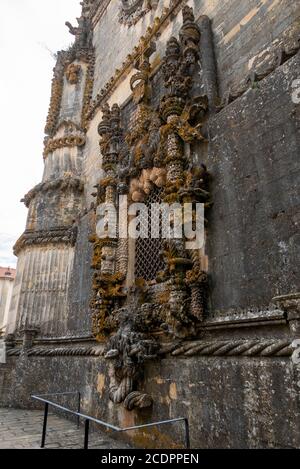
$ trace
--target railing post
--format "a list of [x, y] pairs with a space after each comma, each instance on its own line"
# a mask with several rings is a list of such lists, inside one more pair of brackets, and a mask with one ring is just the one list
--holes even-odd
[[[78, 413], [79, 415], [81, 411], [81, 394], [82, 393], [78, 392]], [[80, 425], [80, 417], [78, 414], [77, 420], [77, 426], [79, 429]]]
[[85, 425], [85, 430], [84, 445], [84, 449], [87, 450], [88, 450], [89, 442], [89, 427], [90, 421], [87, 419], [86, 418]]
[[44, 415], [43, 430], [42, 435], [41, 448], [44, 448], [45, 446], [46, 439], [47, 425], [48, 416], [49, 404], [47, 403], [45, 403]]
[[190, 449], [190, 435], [189, 422], [187, 418], [184, 420], [185, 426], [185, 443], [186, 449]]

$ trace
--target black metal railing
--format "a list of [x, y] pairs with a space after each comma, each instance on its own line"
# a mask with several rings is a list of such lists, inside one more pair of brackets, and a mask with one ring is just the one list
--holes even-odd
[[[89, 444], [90, 421], [112, 431], [119, 433], [157, 426], [172, 424], [180, 422], [184, 422], [185, 436], [185, 448], [190, 450], [190, 435], [189, 422], [187, 418], [182, 417], [140, 425], [125, 428], [121, 428], [87, 415], [81, 413], [81, 392], [65, 392], [63, 393], [58, 393], [42, 395], [31, 395], [32, 399], [44, 403], [44, 415], [42, 435], [41, 444], [41, 448], [44, 448], [46, 443], [47, 426], [48, 420], [49, 406], [51, 406], [66, 413], [73, 415], [77, 417], [77, 426], [80, 427], [80, 419], [84, 420], [84, 449], [88, 450]], [[69, 395], [76, 395], [78, 399], [77, 402], [77, 411], [74, 411], [68, 408], [58, 404], [46, 398], [49, 398], [53, 396], [67, 396]]]

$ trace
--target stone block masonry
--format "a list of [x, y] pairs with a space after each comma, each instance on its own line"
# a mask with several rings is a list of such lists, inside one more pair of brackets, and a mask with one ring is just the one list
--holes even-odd
[[[30, 418], [27, 409], [41, 411], [30, 395], [70, 391], [81, 391], [83, 412], [123, 428], [169, 418], [188, 417], [191, 429], [191, 443], [194, 448], [300, 448], [300, 369], [294, 357], [296, 339], [300, 338], [300, 282], [299, 105], [292, 98], [295, 80], [300, 79], [300, 13], [297, 3], [286, 0], [221, 1], [199, 0], [172, 0], [129, 3], [117, 0], [84, 0], [78, 25], [67, 24], [76, 42], [66, 51], [60, 51], [54, 73], [44, 152], [45, 169], [42, 182], [26, 194], [23, 200], [29, 210], [25, 231], [15, 246], [19, 261], [12, 302], [14, 325], [6, 336], [7, 363], [0, 365], [0, 406], [22, 408], [20, 420]], [[200, 251], [188, 252], [180, 241], [169, 241], [150, 247], [118, 239], [99, 239], [96, 232], [97, 206], [106, 201], [117, 206], [120, 194], [128, 196], [128, 200], [149, 203], [154, 199], [162, 202], [205, 203], [205, 245]], [[182, 429], [165, 427], [148, 431], [137, 431], [122, 436], [135, 447], [180, 448], [184, 440]], [[9, 445], [24, 444], [14, 428], [7, 428]], [[69, 445], [77, 444], [77, 432], [72, 430]], [[159, 259], [159, 271], [155, 270], [153, 259]], [[35, 444], [35, 433], [27, 444]], [[0, 409], [0, 416], [11, 417]]]

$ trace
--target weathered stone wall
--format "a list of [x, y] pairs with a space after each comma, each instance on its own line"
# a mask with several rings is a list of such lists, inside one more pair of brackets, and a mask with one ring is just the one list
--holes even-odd
[[61, 148], [48, 155], [45, 161], [45, 165], [44, 172], [43, 181], [46, 181], [50, 179], [55, 179], [61, 177], [66, 173], [70, 173], [76, 176], [80, 176], [82, 169], [82, 150], [77, 148]]
[[[190, 0], [186, 3], [194, 8], [196, 18], [206, 14], [212, 21], [218, 68], [218, 78], [222, 95], [227, 91], [229, 87], [243, 80], [253, 66], [260, 64], [269, 57], [272, 49], [278, 48], [280, 41], [286, 41], [288, 37], [295, 37], [300, 23], [300, 11], [298, 3], [287, 0], [253, 0], [249, 1], [231, 0]], [[118, 20], [119, 10], [119, 2], [112, 0], [95, 28], [94, 37], [94, 43], [96, 47], [96, 68], [99, 72], [96, 78], [94, 88], [94, 97], [100, 91], [114, 74], [115, 70], [121, 68], [122, 63], [137, 44], [141, 36], [145, 34], [147, 27], [153, 24], [154, 18], [160, 16], [164, 7], [169, 7], [170, 0], [160, 0], [157, 9], [148, 13], [133, 27], [128, 27], [120, 24]], [[177, 36], [181, 25], [180, 12], [163, 31], [157, 42], [157, 53], [153, 57], [153, 62], [157, 62], [164, 54], [166, 41], [172, 36]]]
[[75, 252], [74, 264], [70, 281], [68, 301], [70, 306], [69, 311], [67, 327], [70, 335], [79, 336], [91, 336], [91, 324], [92, 320], [90, 312], [89, 304], [91, 296], [93, 271], [91, 268], [92, 245], [89, 241], [89, 237], [92, 233], [93, 219], [93, 215], [89, 214], [81, 218], [78, 228], [78, 235]]
[[11, 306], [19, 312], [17, 323], [17, 329], [22, 330], [26, 325], [35, 326], [41, 335], [63, 336], [68, 334], [67, 320], [68, 318], [69, 304], [67, 300], [71, 273], [73, 268], [74, 247], [59, 245], [50, 245], [42, 247], [27, 248], [22, 251], [21, 260], [19, 263], [18, 274], [22, 279], [22, 288], [18, 295], [13, 298], [14, 304]]
[[[6, 382], [6, 393], [0, 396], [0, 405], [10, 405], [18, 407], [35, 408], [38, 404], [30, 399], [30, 394], [37, 393], [71, 391], [81, 391], [83, 396], [82, 405], [83, 412], [123, 427], [182, 416], [188, 417], [191, 427], [191, 440], [193, 448], [299, 448], [300, 397], [299, 388], [296, 384], [300, 377], [300, 371], [295, 368], [290, 359], [284, 358], [237, 357], [233, 358], [204, 357], [167, 359], [154, 363], [147, 368], [145, 379], [147, 383], [144, 390], [157, 397], [153, 409], [140, 411], [138, 415], [110, 402], [106, 390], [110, 383], [110, 372], [106, 361], [100, 358], [84, 357], [22, 357], [16, 361], [10, 357], [8, 366], [14, 369], [17, 381], [10, 374], [10, 381]], [[126, 437], [136, 446], [158, 448], [183, 447], [184, 435], [181, 425], [169, 427], [165, 426], [149, 432], [131, 432]], [[65, 399], [61, 403], [76, 408], [74, 399]]]
[[300, 275], [299, 268], [300, 255], [299, 220], [300, 215], [299, 196], [299, 106], [292, 102], [292, 83], [300, 74], [300, 54], [278, 69], [239, 99], [225, 108], [210, 122], [210, 133], [212, 142], [209, 148], [207, 163], [212, 172], [213, 178], [212, 182], [214, 206], [210, 213], [208, 229], [208, 246], [209, 268], [212, 278], [212, 309], [217, 312], [232, 308], [246, 308], [266, 306], [274, 296], [286, 294], [298, 291]]
[[[62, 144], [46, 156], [44, 183], [59, 181], [56, 188], [40, 187], [29, 203], [28, 229], [40, 235], [31, 244], [26, 237], [21, 251], [12, 308], [21, 330], [23, 323], [39, 324], [40, 330], [32, 349], [23, 354], [20, 338], [8, 358], [8, 364], [0, 369], [0, 405], [34, 406], [29, 394], [78, 390], [82, 392], [84, 412], [122, 426], [127, 426], [169, 417], [189, 416], [193, 447], [299, 447], [299, 369], [291, 361], [291, 341], [299, 332], [299, 325], [293, 330], [287, 310], [276, 309], [271, 303], [273, 296], [299, 292], [299, 108], [292, 100], [292, 81], [300, 77], [300, 53], [284, 63], [273, 61], [275, 52], [296, 35], [300, 13], [296, 3], [285, 0], [222, 1], [197, 0], [187, 2], [194, 7], [196, 18], [206, 13], [212, 20], [220, 93], [223, 103], [209, 119], [206, 131], [210, 144], [193, 145], [192, 152], [195, 159], [206, 164], [212, 176], [211, 190], [214, 204], [208, 215], [206, 251], [210, 281], [210, 308], [201, 330], [201, 341], [210, 342], [203, 346], [207, 353], [166, 354], [146, 366], [142, 389], [154, 398], [154, 407], [147, 410], [129, 412], [109, 401], [108, 390], [113, 381], [113, 369], [101, 352], [89, 357], [89, 347], [96, 346], [91, 337], [91, 314], [89, 304], [92, 292], [91, 245], [88, 240], [94, 229], [93, 188], [103, 175], [97, 128], [103, 116], [99, 107], [86, 130], [86, 144], [71, 148]], [[153, 20], [169, 2], [160, 1], [157, 11], [150, 12], [130, 29], [118, 23], [118, 3], [112, 0], [95, 27], [94, 42], [96, 50], [95, 79], [93, 93], [95, 98]], [[73, 87], [63, 78], [60, 120], [71, 119], [78, 125], [82, 111], [83, 81]], [[147, 435], [139, 432], [130, 436], [135, 445], [169, 447], [179, 445], [183, 435], [179, 430], [165, 428]], [[108, 96], [108, 104], [119, 103], [127, 127], [130, 113], [130, 78], [134, 70], [128, 70]], [[157, 38], [157, 51], [150, 60], [158, 69], [170, 35], [177, 35], [182, 23], [178, 14], [163, 26]], [[240, 87], [252, 69], [258, 71], [267, 65], [271, 66], [263, 80], [252, 78], [252, 83], [236, 93], [229, 91]], [[155, 89], [154, 101], [157, 105], [161, 92], [160, 71], [151, 78]], [[66, 124], [56, 130], [51, 138], [65, 138]], [[74, 239], [69, 230], [77, 226], [78, 232]], [[52, 232], [62, 225], [63, 233]]]

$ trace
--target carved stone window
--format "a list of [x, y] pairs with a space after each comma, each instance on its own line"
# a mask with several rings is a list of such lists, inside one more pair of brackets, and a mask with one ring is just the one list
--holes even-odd
[[[140, 238], [136, 240], [135, 255], [135, 278], [139, 280], [141, 278], [147, 281], [156, 279], [157, 275], [160, 271], [164, 270], [165, 266], [164, 262], [161, 256], [162, 248], [162, 239], [153, 239], [150, 237], [147, 239]], [[155, 187], [146, 199], [145, 203], [148, 208], [148, 230], [151, 231], [151, 204], [157, 203], [161, 203], [162, 188]], [[157, 220], [153, 219], [152, 223], [156, 223], [160, 224], [160, 219]]]
[[[152, 397], [135, 389], [145, 361], [158, 357], [158, 351], [161, 346], [158, 340], [157, 331], [179, 340], [202, 334], [202, 324], [206, 316], [209, 283], [207, 273], [203, 271], [198, 249], [188, 249], [185, 236], [180, 239], [164, 238], [157, 231], [158, 239], [150, 236], [151, 226], [161, 225], [159, 213], [156, 220], [152, 220], [151, 204], [189, 203], [194, 208], [196, 203], [203, 203], [207, 209], [211, 206], [209, 187], [210, 176], [205, 165], [195, 164], [193, 152], [185, 152], [185, 145], [198, 141], [207, 143], [201, 130], [209, 110], [210, 99], [207, 95], [193, 96], [193, 86], [196, 82], [200, 50], [201, 29], [196, 22], [192, 8], [185, 6], [182, 11], [183, 21], [178, 40], [172, 36], [167, 43], [166, 53], [162, 61], [162, 72], [164, 80], [164, 94], [155, 106], [151, 94], [151, 65], [149, 59], [155, 50], [155, 44], [143, 38], [137, 49], [139, 56], [135, 64], [137, 71], [131, 78], [132, 102], [136, 107], [131, 128], [124, 134], [120, 105], [114, 104], [111, 108], [106, 102], [102, 108], [102, 119], [98, 128], [104, 176], [96, 187], [97, 206], [105, 202], [120, 208], [118, 194], [127, 195], [129, 202], [146, 204], [148, 211], [143, 221], [142, 214], [134, 214], [141, 225], [139, 231], [149, 232], [147, 239], [99, 238], [96, 233], [91, 237], [94, 247], [92, 267], [95, 271], [91, 304], [93, 312], [93, 333], [98, 341], [109, 338], [104, 355], [106, 359], [114, 360], [114, 382], [109, 390], [109, 399], [116, 404], [123, 404], [127, 410], [147, 408], [153, 404]], [[121, 1], [123, 12], [130, 15], [145, 8], [146, 3], [151, 8], [158, 2]], [[208, 42], [211, 35], [209, 19], [203, 17], [205, 22], [204, 33]], [[208, 65], [203, 59], [203, 74], [214, 69], [214, 65], [210, 60]], [[202, 55], [213, 57], [212, 47]], [[207, 84], [208, 90], [214, 86], [210, 79]], [[192, 219], [196, 220], [195, 208]]]

